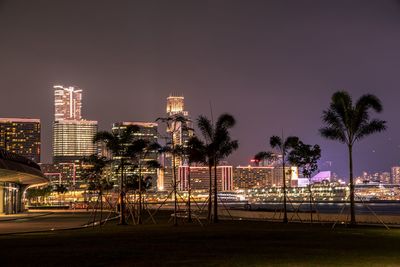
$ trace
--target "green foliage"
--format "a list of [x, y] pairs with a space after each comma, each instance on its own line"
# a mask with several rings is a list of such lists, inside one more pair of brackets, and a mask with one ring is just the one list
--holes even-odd
[[299, 141], [297, 145], [291, 150], [288, 156], [288, 162], [300, 168], [304, 177], [310, 178], [313, 173], [318, 170], [318, 165], [317, 163], [321, 156], [321, 148], [317, 145], [312, 146]]
[[68, 188], [63, 184], [56, 184], [54, 187], [53, 191], [59, 194], [63, 194], [67, 192], [68, 192]]
[[52, 186], [48, 185], [49, 186], [35, 188], [31, 188], [27, 189], [26, 194], [26, 198], [29, 200], [40, 197], [46, 197], [50, 195], [52, 191]]
[[98, 156], [94, 154], [86, 158], [82, 161], [86, 164], [82, 176], [87, 182], [88, 186], [88, 190], [92, 191], [96, 191], [107, 190], [112, 188], [112, 184], [108, 180], [103, 177], [103, 171], [106, 165], [110, 162], [107, 158]]
[[141, 190], [141, 192], [145, 192], [147, 190], [151, 188], [152, 184], [152, 177], [150, 176], [148, 176], [144, 178], [142, 176], [141, 181], [141, 188], [139, 188], [139, 175], [132, 175], [127, 177], [126, 186], [127, 189], [129, 190], [138, 191], [136, 190]]

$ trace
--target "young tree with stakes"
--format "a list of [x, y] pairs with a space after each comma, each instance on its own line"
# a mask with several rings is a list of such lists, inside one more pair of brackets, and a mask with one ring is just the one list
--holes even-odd
[[309, 179], [309, 186], [308, 184], [309, 196], [310, 218], [311, 223], [313, 223], [312, 201], [311, 180], [311, 176], [314, 172], [318, 170], [318, 165], [317, 163], [321, 156], [321, 148], [317, 145], [312, 146], [299, 141], [297, 145], [292, 149], [288, 156], [288, 160], [291, 164], [296, 166], [301, 169], [303, 176]]
[[[237, 123], [232, 115], [226, 113], [219, 116], [215, 124], [205, 116], [200, 116], [197, 120], [197, 126], [202, 134], [204, 142], [194, 137], [197, 143], [201, 145], [204, 149], [205, 159], [206, 157], [209, 170], [209, 180], [210, 184], [209, 189], [208, 216], [209, 221], [211, 221], [212, 199], [212, 190], [214, 189], [214, 212], [212, 221], [217, 224], [218, 220], [218, 203], [217, 170], [218, 163], [235, 151], [238, 147], [238, 141], [233, 139], [232, 141], [229, 130]], [[214, 187], [212, 189], [212, 180], [211, 169], [214, 168]]]
[[129, 157], [128, 149], [129, 145], [133, 143], [133, 133], [140, 131], [138, 126], [131, 125], [118, 132], [112, 132], [102, 131], [97, 133], [94, 138], [94, 142], [104, 142], [106, 146], [111, 152], [115, 161], [119, 161], [119, 168], [116, 169], [117, 175], [120, 170], [120, 192], [119, 196], [120, 206], [120, 216], [119, 225], [126, 225], [127, 223], [125, 217], [125, 190], [124, 185], [125, 183], [124, 178], [125, 166]]
[[173, 184], [174, 206], [174, 211], [173, 222], [174, 226], [178, 226], [177, 213], [178, 208], [177, 197], [177, 187], [176, 162], [176, 158], [179, 154], [179, 152], [176, 148], [177, 144], [176, 145], [174, 135], [183, 130], [187, 129], [187, 124], [189, 121], [187, 118], [179, 114], [174, 115], [164, 118], [159, 118], [155, 121], [159, 121], [165, 124], [169, 133], [167, 145], [161, 150], [165, 151], [162, 153], [167, 153], [171, 154], [172, 158], [172, 172]]
[[[283, 195], [283, 208], [284, 214], [283, 219], [283, 223], [288, 223], [287, 210], [287, 204], [286, 175], [286, 171], [285, 169], [286, 165], [287, 157], [290, 152], [299, 142], [299, 138], [294, 136], [289, 136], [284, 140], [278, 136], [272, 136], [270, 139], [270, 144], [271, 148], [278, 150], [278, 152], [282, 157], [282, 173]], [[266, 152], [263, 151], [256, 154], [254, 158], [259, 162], [264, 159], [268, 160], [272, 159], [276, 159], [276, 154], [270, 151]]]

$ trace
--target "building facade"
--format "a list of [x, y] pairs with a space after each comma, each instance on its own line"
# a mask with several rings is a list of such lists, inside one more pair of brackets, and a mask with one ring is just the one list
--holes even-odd
[[[208, 167], [202, 166], [193, 166], [189, 168], [188, 166], [180, 166], [176, 169], [177, 185], [177, 189], [180, 191], [188, 191], [189, 187], [189, 175], [190, 177], [190, 186], [191, 190], [198, 191], [208, 191], [209, 189], [210, 178], [209, 177], [209, 171]], [[233, 166], [217, 166], [217, 187], [218, 191], [230, 191], [234, 190], [233, 170]], [[173, 174], [172, 168], [165, 168], [162, 175], [163, 182], [162, 186], [160, 183], [158, 190], [164, 190], [169, 191], [173, 189]], [[214, 170], [212, 170], [211, 177], [212, 181], [212, 185], [214, 185]]]
[[274, 171], [274, 167], [268, 166], [237, 166], [234, 170], [234, 188], [237, 189], [263, 188], [272, 186], [274, 184], [273, 180]]
[[[133, 141], [138, 140], [145, 140], [149, 142], [149, 144], [156, 143], [158, 142], [158, 124], [153, 122], [118, 122], [113, 124], [112, 128], [112, 132], [117, 135], [124, 131], [127, 127], [132, 126], [138, 127], [138, 131], [133, 133]], [[158, 151], [147, 151], [140, 156], [139, 155], [140, 165], [140, 172], [143, 178], [147, 178], [151, 177], [152, 188], [155, 189], [157, 188], [157, 169], [149, 167], [146, 163], [150, 161], [158, 161]], [[125, 169], [127, 177], [138, 173], [138, 169], [126, 167]], [[115, 169], [119, 167], [117, 163], [112, 167]], [[118, 177], [114, 177], [115, 181], [118, 181]], [[114, 171], [114, 176], [116, 172]]]
[[[180, 116], [184, 118], [187, 122], [175, 121], [172, 120], [169, 124], [167, 128], [167, 132], [171, 137], [171, 142], [175, 145], [185, 146], [192, 135], [193, 137], [192, 123], [190, 119], [188, 111], [185, 111], [184, 100], [184, 96], [178, 96], [170, 95], [167, 99], [167, 105], [166, 112], [168, 117], [172, 118], [176, 116]], [[184, 165], [183, 159], [179, 156], [175, 156], [175, 166], [179, 166]], [[172, 160], [170, 156], [168, 165], [172, 165]]]
[[396, 185], [400, 185], [400, 166], [396, 166], [392, 167], [392, 183]]
[[93, 139], [97, 132], [98, 128], [97, 121], [77, 120], [61, 120], [59, 121], [55, 121], [53, 125], [53, 161], [54, 163], [78, 161], [87, 156], [97, 153], [97, 145], [93, 143]]
[[0, 147], [6, 151], [20, 155], [29, 159], [37, 163], [41, 162], [40, 161], [41, 149], [41, 124], [39, 119], [10, 118], [0, 118]]
[[67, 87], [60, 85], [53, 86], [54, 90], [55, 117], [55, 121], [64, 120], [81, 120], [82, 118], [81, 114], [82, 102], [82, 90], [73, 86]]

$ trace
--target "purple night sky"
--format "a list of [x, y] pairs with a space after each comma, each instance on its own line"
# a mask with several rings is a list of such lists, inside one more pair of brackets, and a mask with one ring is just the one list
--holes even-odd
[[51, 158], [51, 125], [53, 118], [53, 84], [76, 85], [84, 89], [83, 116], [87, 119], [99, 120], [101, 129], [109, 129], [112, 122], [126, 120], [152, 121], [165, 114], [166, 97], [172, 92], [184, 94], [186, 101], [186, 108], [194, 119], [201, 114], [209, 115], [209, 102], [212, 102], [214, 116], [226, 111], [233, 114], [238, 122], [232, 135], [240, 141], [240, 149], [231, 156], [229, 161], [234, 164], [246, 164], [256, 152], [266, 149], [270, 135], [280, 134], [283, 128], [286, 135], [297, 135], [307, 143], [320, 144], [322, 148], [321, 170], [327, 169], [327, 161], [332, 162], [331, 170], [346, 176], [347, 164], [346, 146], [319, 138], [322, 110], [327, 108], [333, 92], [340, 89], [348, 90], [355, 99], [365, 93], [376, 94], [383, 102], [384, 112], [377, 117], [388, 121], [388, 131], [368, 138], [358, 144], [355, 149], [355, 171], [389, 171], [391, 166], [400, 164], [400, 126], [398, 121], [400, 94], [400, 2], [392, 0], [277, 1], [147, 1], [38, 1], [0, 0], [0, 117], [34, 117], [43, 120], [43, 161], [48, 162]]

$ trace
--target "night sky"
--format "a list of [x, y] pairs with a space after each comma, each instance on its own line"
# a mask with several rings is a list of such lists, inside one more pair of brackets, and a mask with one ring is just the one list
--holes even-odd
[[369, 137], [355, 147], [355, 169], [357, 175], [362, 171], [389, 171], [391, 166], [400, 164], [400, 127], [398, 118], [400, 97], [400, 2], [392, 0], [294, 1], [187, 1], [98, 1], [36, 1], [0, 0], [0, 117], [33, 117], [42, 119], [43, 131], [43, 162], [51, 160], [51, 125], [53, 118], [53, 84], [76, 85], [84, 89], [83, 116], [87, 119], [99, 120], [100, 129], [109, 129], [113, 121], [152, 121], [165, 114], [166, 97], [173, 92], [185, 95], [186, 108], [194, 119], [200, 114], [209, 115], [210, 100], [215, 116], [223, 112], [232, 113], [238, 121], [232, 135], [240, 141], [240, 149], [229, 158], [231, 164], [246, 164], [256, 152], [267, 149], [269, 137], [284, 130], [286, 135], [297, 135], [306, 142], [321, 145], [323, 156], [320, 167], [323, 171], [327, 168], [347, 176], [347, 154], [345, 146], [319, 137], [322, 111], [328, 107], [332, 93], [340, 89], [347, 90], [356, 98], [365, 93], [375, 93], [383, 102], [384, 112], [377, 117], [388, 121], [388, 132]]

